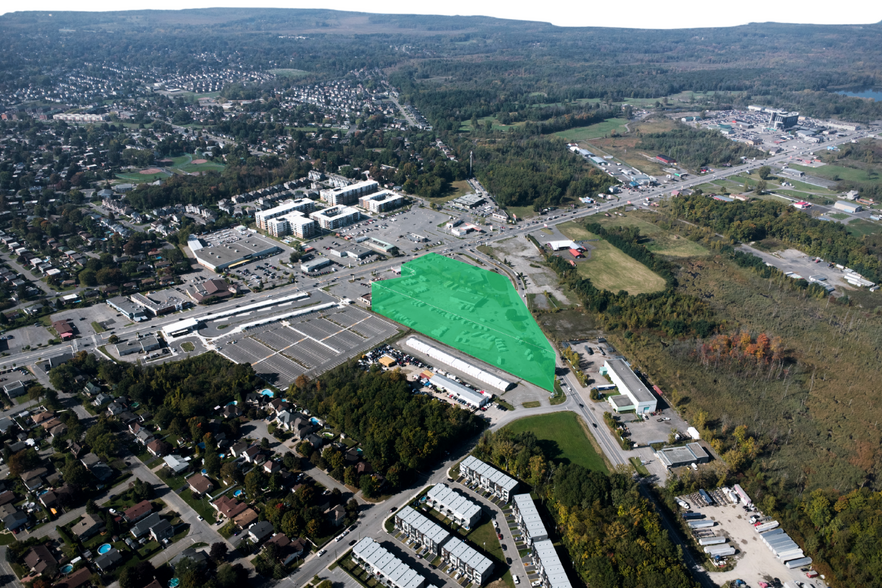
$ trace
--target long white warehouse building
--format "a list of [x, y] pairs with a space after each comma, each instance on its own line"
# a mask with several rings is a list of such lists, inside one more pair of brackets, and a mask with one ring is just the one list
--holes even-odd
[[443, 376], [435, 375], [428, 381], [431, 385], [443, 390], [461, 400], [471, 407], [476, 408], [480, 408], [487, 404], [492, 398], [492, 394], [484, 394], [475, 391]]
[[468, 375], [492, 387], [502, 391], [506, 391], [513, 386], [513, 384], [494, 375], [482, 369], [468, 363], [447, 353], [442, 350], [429, 345], [414, 337], [410, 337], [406, 342], [406, 344], [417, 351], [424, 354]]

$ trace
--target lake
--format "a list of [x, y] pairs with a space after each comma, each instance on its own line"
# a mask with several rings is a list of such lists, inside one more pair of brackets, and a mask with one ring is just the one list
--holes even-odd
[[852, 97], [865, 98], [869, 98], [875, 101], [882, 101], [882, 90], [873, 89], [870, 89], [857, 92], [847, 92], [845, 91], [835, 92], [839, 94]]

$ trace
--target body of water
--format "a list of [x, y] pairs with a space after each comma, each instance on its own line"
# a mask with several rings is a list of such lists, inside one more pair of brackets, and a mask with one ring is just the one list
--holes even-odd
[[882, 101], [882, 90], [876, 89], [869, 89], [856, 92], [851, 92], [843, 91], [837, 92], [838, 94], [853, 97], [863, 98], [867, 98], [871, 99], [875, 101]]

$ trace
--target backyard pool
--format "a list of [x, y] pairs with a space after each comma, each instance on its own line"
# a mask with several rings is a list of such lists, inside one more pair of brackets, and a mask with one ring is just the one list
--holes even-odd
[[109, 552], [112, 548], [111, 544], [107, 543], [100, 545], [97, 551], [100, 554], [105, 554]]
[[73, 565], [69, 564], [68, 564], [64, 566], [60, 570], [63, 575], [67, 575], [73, 571]]
[[261, 395], [270, 397], [274, 397], [274, 392], [269, 389], [265, 389], [260, 392]]
[[244, 491], [240, 489], [241, 490], [237, 490], [233, 493], [234, 497], [238, 498], [244, 494]]
[[179, 578], [171, 578], [169, 582], [169, 588], [176, 588], [179, 586], [180, 582]]

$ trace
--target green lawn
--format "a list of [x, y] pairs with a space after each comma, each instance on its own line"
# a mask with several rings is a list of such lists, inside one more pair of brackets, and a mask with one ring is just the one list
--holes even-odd
[[276, 76], [292, 78], [296, 78], [305, 76], [310, 75], [310, 72], [298, 69], [284, 68], [279, 69], [272, 69], [268, 71]]
[[529, 402], [525, 402], [521, 405], [525, 408], [536, 408], [541, 406], [541, 403], [538, 401], [527, 401]]
[[171, 174], [163, 171], [151, 174], [142, 174], [138, 172], [133, 173], [117, 174], [116, 177], [131, 183], [141, 183], [152, 182], [158, 179], [162, 179], [170, 177]]
[[181, 347], [182, 351], [187, 352], [191, 352], [195, 350], [195, 346], [192, 342], [186, 341], [181, 344]]
[[181, 492], [179, 496], [199, 514], [204, 517], [209, 524], [213, 524], [215, 521], [215, 511], [210, 505], [209, 499], [207, 498], [198, 499], [194, 497], [190, 488], [188, 488]]
[[486, 554], [491, 556], [499, 562], [505, 562], [505, 556], [501, 547], [491, 520], [488, 520], [474, 529], [466, 535], [465, 539], [472, 545]]
[[547, 457], [557, 462], [575, 463], [590, 469], [606, 473], [608, 470], [602, 458], [595, 450], [589, 439], [580, 418], [574, 412], [562, 412], [550, 414], [526, 417], [510, 423], [506, 428], [517, 433], [528, 431], [533, 431]]
[[628, 459], [634, 467], [637, 472], [644, 476], [650, 475], [647, 469], [641, 462], [640, 458], [636, 457], [632, 457]]
[[[633, 295], [656, 292], [664, 289], [666, 281], [646, 267], [603, 239], [590, 242], [591, 249], [586, 254], [586, 259], [576, 261], [576, 268], [579, 274], [590, 279], [596, 287], [613, 292], [624, 290]], [[561, 233], [573, 240], [599, 239], [598, 237], [573, 221], [557, 225]]]
[[789, 164], [790, 168], [802, 171], [810, 175], [836, 181], [867, 182], [873, 182], [877, 180], [878, 176], [870, 171], [846, 166], [836, 165], [826, 165], [819, 167], [811, 167], [794, 164]]
[[628, 120], [621, 118], [612, 118], [600, 123], [584, 127], [578, 127], [554, 133], [554, 135], [565, 139], [572, 142], [577, 142], [605, 137], [614, 130], [620, 134], [626, 133], [625, 125]]
[[860, 219], [856, 219], [847, 225], [847, 230], [854, 235], [861, 237], [867, 235], [878, 233], [882, 230], [882, 226], [876, 223]]
[[526, 219], [531, 218], [536, 216], [537, 214], [533, 209], [532, 205], [528, 206], [506, 206], [505, 208], [507, 212], [511, 215], [515, 215], [519, 219]]
[[96, 321], [92, 321], [91, 324], [96, 333], [100, 333], [105, 331], [106, 329], [102, 326]]

